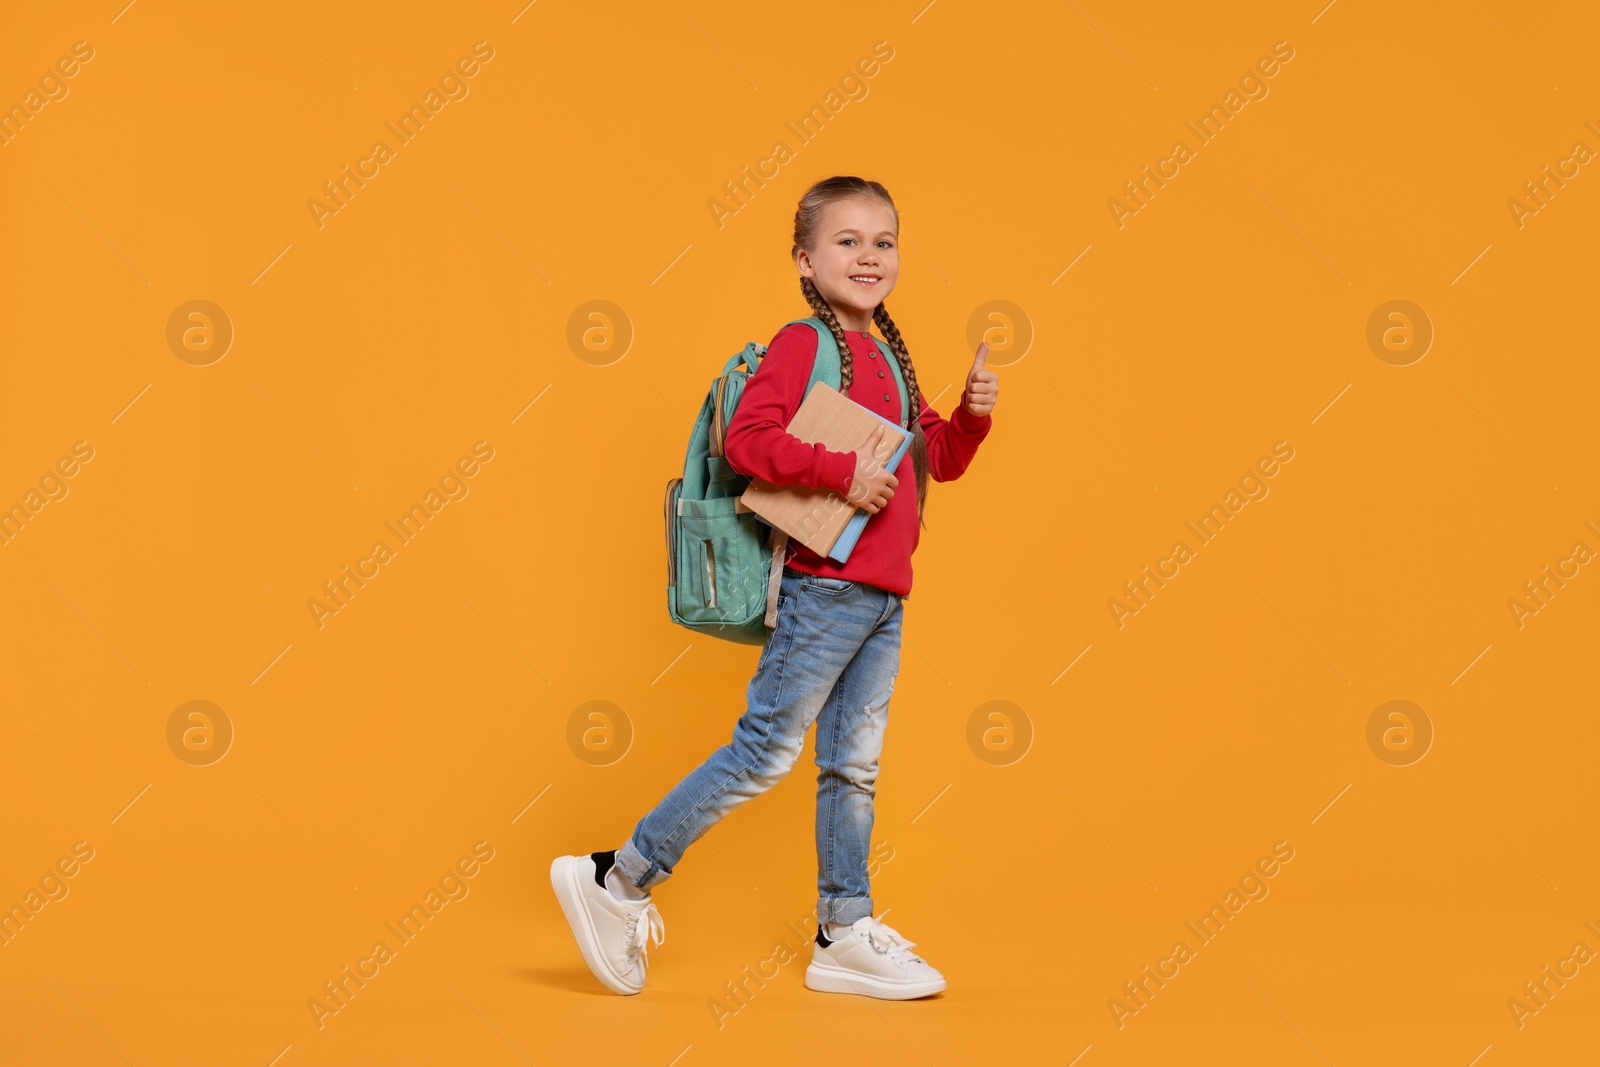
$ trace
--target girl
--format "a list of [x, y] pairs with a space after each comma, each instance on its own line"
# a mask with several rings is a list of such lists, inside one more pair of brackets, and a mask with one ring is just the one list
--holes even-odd
[[[898, 274], [898, 217], [888, 192], [877, 182], [842, 176], [821, 181], [805, 193], [796, 212], [792, 253], [803, 295], [838, 345], [843, 394], [893, 422], [901, 420], [900, 391], [886, 364], [892, 355], [913, 404], [913, 445], [894, 473], [873, 458], [880, 430], [856, 453], [833, 452], [787, 434], [816, 357], [819, 336], [802, 322], [781, 329], [747, 385], [725, 435], [725, 456], [736, 471], [773, 482], [834, 489], [873, 515], [844, 565], [790, 540], [777, 602], [777, 623], [765, 642], [731, 741], [683, 779], [641, 820], [622, 849], [556, 858], [551, 866], [551, 881], [588, 967], [605, 986], [621, 994], [639, 993], [645, 981], [647, 942], [661, 944], [665, 927], [649, 891], [671, 875], [684, 850], [736, 806], [771, 787], [795, 765], [808, 727], [816, 721], [818, 901], [816, 942], [805, 981], [810, 989], [902, 1000], [937, 993], [947, 986], [942, 974], [909, 949], [914, 944], [874, 918], [867, 868], [878, 765], [889, 701], [899, 669], [903, 599], [908, 596], [929, 477], [945, 482], [963, 474], [990, 428], [998, 391], [997, 375], [983, 365], [988, 345], [980, 346], [951, 420], [943, 419], [923, 398], [906, 343], [884, 305]], [[902, 473], [915, 477], [915, 496], [895, 493]], [[874, 322], [887, 343], [887, 352], [870, 338]]]

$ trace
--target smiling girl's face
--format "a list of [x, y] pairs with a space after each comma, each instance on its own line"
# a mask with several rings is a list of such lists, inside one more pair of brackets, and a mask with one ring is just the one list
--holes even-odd
[[795, 256], [800, 275], [811, 278], [846, 330], [869, 332], [874, 310], [894, 288], [898, 272], [897, 219], [892, 209], [876, 197], [865, 196], [836, 201], [823, 210], [815, 249], [801, 249]]

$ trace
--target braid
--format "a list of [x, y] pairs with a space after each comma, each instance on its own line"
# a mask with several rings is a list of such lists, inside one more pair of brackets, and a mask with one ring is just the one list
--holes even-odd
[[930, 468], [926, 439], [921, 423], [920, 389], [908, 347], [887, 309], [886, 304], [880, 302], [874, 310], [874, 321], [884, 336], [895, 356], [905, 383], [911, 415], [912, 440], [911, 451], [915, 476], [919, 517], [924, 516]]
[[801, 282], [802, 293], [816, 314], [829, 328], [834, 337], [838, 349], [841, 366], [841, 391], [847, 395], [853, 381], [853, 355], [847, 341], [845, 333], [835, 313], [810, 278], [802, 277]]

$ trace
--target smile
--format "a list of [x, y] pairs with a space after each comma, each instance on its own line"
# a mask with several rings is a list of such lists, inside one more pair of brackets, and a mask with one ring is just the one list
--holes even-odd
[[876, 284], [881, 280], [881, 276], [875, 275], [868, 274], [864, 275], [856, 275], [850, 276], [851, 280], [859, 284], [869, 287]]

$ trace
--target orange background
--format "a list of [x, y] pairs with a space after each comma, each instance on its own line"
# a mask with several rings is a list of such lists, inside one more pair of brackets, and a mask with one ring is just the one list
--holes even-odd
[[[1591, 353], [1599, 179], [1586, 167], [1519, 228], [1506, 202], [1581, 141], [1600, 148], [1592, 43], [1600, 22], [1584, 4], [822, 4], [767, 8], [690, 0], [617, 6], [135, 2], [20, 6], [0, 40], [0, 101], [19, 102], [79, 40], [94, 54], [2, 148], [0, 504], [20, 503], [76, 441], [94, 449], [67, 484], [0, 550], [6, 706], [0, 903], [19, 902], [84, 841], [94, 853], [0, 952], [4, 1062], [73, 1064], [809, 1063], [846, 1053], [878, 1063], [1570, 1064], [1592, 1055], [1600, 994], [1593, 961], [1519, 1029], [1506, 1003], [1578, 943], [1600, 949], [1594, 643], [1600, 578], [1585, 567], [1520, 628], [1506, 603], [1581, 540], [1600, 550]], [[972, 358], [968, 321], [991, 300], [1019, 308], [994, 341], [995, 428], [960, 482], [935, 486], [909, 601], [874, 834], [878, 907], [951, 979], [943, 996], [892, 1004], [807, 992], [806, 947], [785, 928], [807, 918], [816, 894], [809, 753], [792, 776], [710, 832], [657, 894], [668, 937], [636, 999], [606, 994], [584, 969], [547, 883], [551, 858], [620, 845], [665, 788], [726, 739], [757, 654], [672, 627], [663, 604], [661, 490], [679, 472], [691, 420], [721, 362], [805, 311], [788, 257], [793, 209], [809, 182], [837, 172], [880, 179], [901, 212], [903, 265], [890, 302], [934, 405], [947, 416]], [[1295, 450], [1269, 486], [1120, 630], [1106, 605], [1279, 440]], [[494, 458], [339, 612], [318, 627], [306, 605], [458, 460], [486, 441]], [[450, 903], [320, 1030], [307, 1004], [481, 841], [493, 853]], [[494, 51], [450, 102], [320, 229], [307, 205], [480, 40]], [[206, 367], [181, 360], [166, 339], [181, 304], [213, 301], [233, 324], [226, 354]], [[1365, 340], [1382, 303], [1413, 301], [1437, 335], [1407, 367], [1380, 360]], [[1280, 840], [1295, 852], [1211, 945], [1185, 929]], [[1367, 744], [1368, 719], [1391, 699], [1424, 712], [1431, 748], [1395, 766]], [[235, 732], [223, 759], [192, 766], [167, 727], [180, 704], [212, 702]], [[1211, 144], [1185, 130], [1281, 40], [1294, 50]], [[882, 41], [894, 52], [812, 143], [786, 128]], [[1196, 156], [1119, 229], [1106, 202], [1184, 138]], [[784, 138], [795, 156], [719, 228], [706, 203]], [[1139, 1012], [1117, 1024], [1107, 1003], [1183, 938], [1197, 951]], [[802, 952], [720, 1026], [710, 1002], [784, 939]], [[591, 700], [632, 736], [619, 760], [568, 743], [569, 720]], [[613, 302], [632, 343], [568, 344], [575, 309]]]

